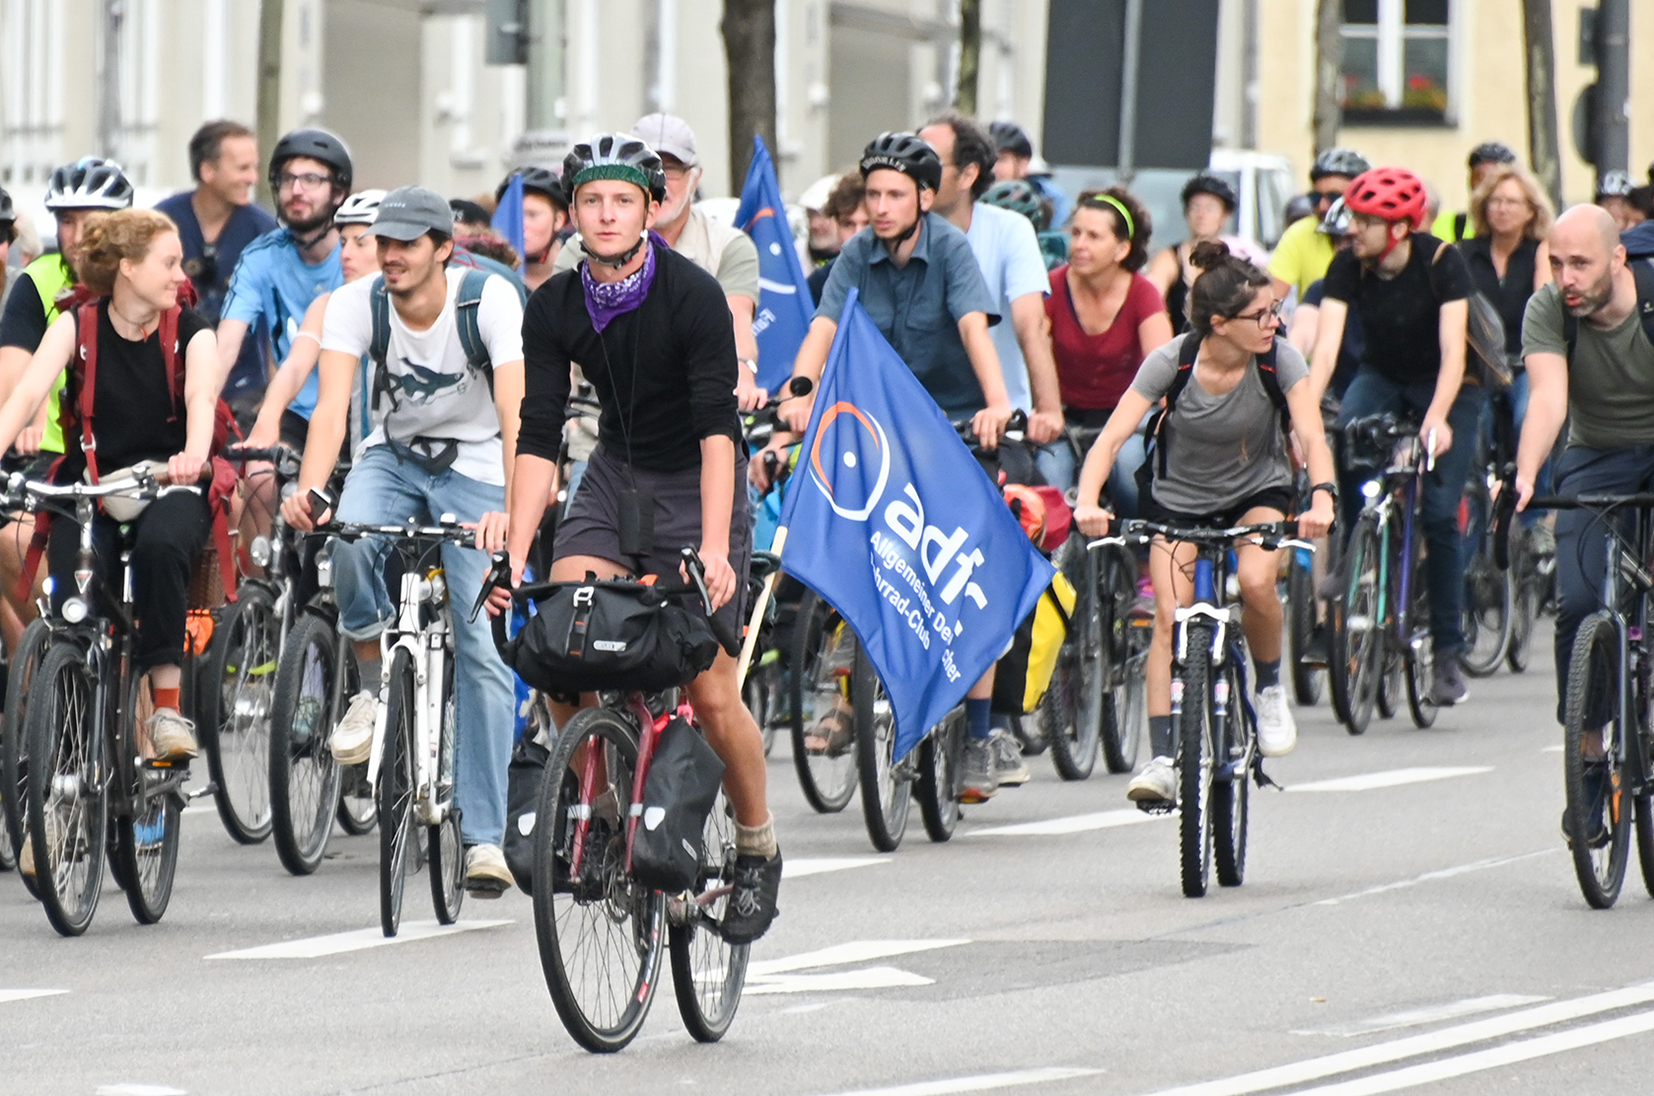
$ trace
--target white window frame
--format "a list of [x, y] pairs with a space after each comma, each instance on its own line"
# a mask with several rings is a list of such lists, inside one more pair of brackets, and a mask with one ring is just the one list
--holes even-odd
[[1444, 25], [1425, 24], [1409, 27], [1405, 22], [1405, 0], [1377, 0], [1378, 24], [1340, 23], [1341, 40], [1352, 39], [1377, 40], [1377, 81], [1386, 102], [1385, 109], [1402, 110], [1405, 87], [1404, 47], [1407, 40], [1441, 40], [1447, 43], [1447, 101], [1443, 117], [1451, 118], [1456, 113], [1458, 81], [1455, 77], [1457, 54], [1459, 3], [1448, 0], [1448, 22]]

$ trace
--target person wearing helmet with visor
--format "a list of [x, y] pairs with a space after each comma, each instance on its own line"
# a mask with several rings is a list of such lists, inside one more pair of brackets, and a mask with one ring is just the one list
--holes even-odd
[[[1352, 216], [1350, 249], [1339, 253], [1328, 268], [1311, 369], [1318, 400], [1327, 390], [1338, 358], [1347, 315], [1358, 313], [1365, 338], [1361, 363], [1342, 400], [1338, 428], [1356, 419], [1386, 412], [1417, 417], [1421, 439], [1435, 457], [1434, 474], [1425, 478], [1421, 517], [1428, 546], [1426, 567], [1433, 654], [1432, 702], [1446, 707], [1467, 697], [1461, 668], [1464, 561], [1458, 514], [1485, 399], [1479, 386], [1464, 384], [1471, 275], [1461, 251], [1418, 229], [1426, 209], [1425, 185], [1412, 171], [1380, 167], [1356, 177], [1343, 198]], [[1361, 477], [1346, 468], [1339, 475], [1345, 537], [1359, 508]]]
[[1353, 149], [1336, 147], [1321, 152], [1315, 159], [1310, 172], [1312, 190], [1308, 196], [1313, 200], [1312, 214], [1294, 222], [1285, 229], [1270, 258], [1268, 267], [1278, 299], [1284, 300], [1295, 290], [1300, 301], [1311, 283], [1324, 276], [1334, 253], [1331, 239], [1318, 232], [1321, 220], [1334, 201], [1343, 196], [1350, 182], [1371, 167], [1365, 157]]
[[[574, 364], [581, 367], [601, 406], [598, 444], [589, 460], [581, 486], [556, 530], [548, 579], [554, 582], [632, 574], [677, 575], [681, 548], [697, 544], [716, 616], [739, 632], [752, 545], [752, 516], [745, 492], [746, 463], [736, 396], [737, 344], [723, 288], [712, 274], [650, 232], [669, 193], [662, 157], [636, 135], [612, 132], [574, 145], [561, 175], [586, 255], [575, 268], [555, 275], [532, 294], [523, 321], [525, 388], [513, 476], [507, 546], [517, 582], [553, 491]], [[782, 861], [767, 800], [764, 749], [760, 731], [742, 701], [736, 660], [720, 647], [714, 664], [686, 687], [709, 744], [725, 763], [724, 786], [736, 819], [735, 884], [719, 928], [730, 943], [745, 943], [764, 935], [775, 915]], [[630, 543], [621, 531], [630, 499], [652, 506], [654, 537], [646, 544]], [[552, 704], [559, 726], [574, 716], [574, 706]], [[504, 593], [495, 591], [491, 612], [504, 607]]]

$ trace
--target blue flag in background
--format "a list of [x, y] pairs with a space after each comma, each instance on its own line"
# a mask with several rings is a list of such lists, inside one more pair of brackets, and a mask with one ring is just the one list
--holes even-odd
[[498, 233], [522, 256], [527, 255], [524, 237], [523, 210], [524, 192], [522, 174], [513, 172], [510, 182], [501, 197], [491, 223], [494, 230]]
[[754, 329], [759, 349], [757, 384], [773, 393], [785, 385], [791, 375], [794, 360], [815, 312], [805, 276], [791, 232], [773, 163], [761, 137], [754, 136], [754, 152], [734, 222], [754, 240], [760, 256], [760, 295], [754, 319]]
[[852, 289], [827, 360], [800, 458], [780, 519], [790, 532], [783, 554], [783, 567], [832, 604], [856, 632], [886, 688], [897, 723], [896, 756], [905, 756], [1005, 651], [1015, 632], [1054, 577], [1054, 567], [1035, 550], [1018, 522], [946, 417], [862, 309]]

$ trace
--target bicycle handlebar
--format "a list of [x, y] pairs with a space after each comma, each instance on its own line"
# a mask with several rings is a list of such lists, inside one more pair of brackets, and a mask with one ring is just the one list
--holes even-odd
[[153, 476], [145, 473], [123, 477], [117, 480], [107, 480], [97, 484], [77, 483], [58, 485], [43, 481], [28, 481], [22, 472], [12, 473], [6, 489], [9, 505], [16, 505], [29, 496], [42, 499], [73, 498], [95, 499], [114, 496], [124, 496], [135, 499], [152, 501], [172, 493], [183, 492], [200, 493], [200, 484], [163, 484]]
[[[1614, 494], [1597, 493], [1574, 496], [1537, 495], [1530, 498], [1524, 512], [1572, 509], [1608, 510], [1619, 509], [1654, 510], [1654, 493]], [[1507, 475], [1502, 482], [1496, 513], [1494, 552], [1496, 565], [1503, 571], [1509, 568], [1509, 536], [1517, 499], [1513, 476]]]
[[1294, 520], [1270, 523], [1262, 523], [1225, 528], [1179, 527], [1138, 520], [1129, 520], [1122, 523], [1119, 534], [1088, 542], [1087, 547], [1141, 545], [1158, 535], [1170, 540], [1210, 547], [1227, 547], [1233, 540], [1250, 536], [1258, 537], [1260, 546], [1272, 551], [1285, 547], [1302, 548], [1314, 551], [1313, 544], [1297, 538], [1298, 522]]
[[301, 454], [284, 444], [279, 444], [267, 447], [227, 446], [220, 454], [227, 460], [233, 462], [268, 462], [284, 469], [290, 468], [296, 471], [301, 461]]

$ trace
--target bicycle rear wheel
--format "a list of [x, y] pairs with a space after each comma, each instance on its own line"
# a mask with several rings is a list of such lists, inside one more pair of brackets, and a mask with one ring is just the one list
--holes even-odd
[[[1050, 685], [1041, 705], [1039, 714], [1057, 773], [1066, 781], [1087, 779], [1094, 768], [1102, 741], [1112, 737], [1105, 712], [1105, 677], [1113, 671], [1111, 633], [1115, 615], [1110, 593], [1100, 588], [1096, 555], [1087, 550], [1084, 539], [1073, 535], [1058, 550], [1057, 564], [1076, 591], [1076, 602], [1067, 635], [1061, 647]], [[1113, 757], [1119, 754], [1119, 742], [1110, 742]]]
[[1504, 661], [1511, 639], [1515, 614], [1515, 576], [1513, 570], [1498, 567], [1494, 554], [1494, 526], [1491, 503], [1485, 483], [1473, 478], [1472, 489], [1466, 492], [1463, 502], [1466, 514], [1464, 546], [1466, 553], [1463, 600], [1461, 615], [1465, 643], [1461, 658], [1465, 671], [1475, 677], [1491, 676]]
[[1635, 797], [1633, 810], [1636, 841], [1640, 869], [1646, 891], [1654, 898], [1654, 802], [1648, 794]]
[[1225, 720], [1224, 749], [1217, 759], [1221, 770], [1214, 778], [1211, 791], [1215, 869], [1220, 886], [1231, 887], [1242, 885], [1244, 878], [1249, 818], [1249, 792], [1255, 730], [1252, 710], [1244, 695], [1237, 666], [1245, 651], [1235, 645], [1222, 672], [1228, 684], [1227, 716]]
[[1287, 617], [1289, 662], [1294, 695], [1299, 706], [1308, 707], [1319, 703], [1322, 692], [1323, 671], [1316, 667], [1305, 664], [1300, 660], [1313, 635], [1316, 623], [1316, 604], [1311, 557], [1306, 549], [1291, 549], [1289, 558], [1287, 580]]
[[879, 852], [892, 852], [900, 845], [907, 828], [912, 786], [909, 760], [895, 758], [896, 726], [889, 700], [868, 655], [858, 641], [855, 646], [851, 691], [855, 723], [856, 754], [865, 824], [872, 844]]
[[384, 936], [393, 937], [398, 933], [407, 876], [418, 870], [414, 815], [416, 704], [414, 671], [409, 651], [399, 648], [394, 654], [391, 668], [385, 731], [377, 783], [377, 798], [381, 827], [379, 879], [381, 926]]
[[[1431, 696], [1433, 669], [1433, 649], [1429, 626], [1429, 601], [1425, 576], [1424, 546], [1421, 538], [1415, 540], [1410, 577], [1410, 593], [1403, 617], [1406, 646], [1402, 655], [1408, 707], [1414, 726], [1424, 730], [1434, 724], [1438, 710]], [[1395, 603], [1399, 614], [1404, 609], [1397, 585], [1398, 593]]]
[[146, 768], [137, 763], [135, 731], [145, 713], [140, 710], [141, 680], [134, 675], [128, 684], [120, 714], [122, 747], [134, 761], [134, 784], [129, 794], [136, 814], [118, 813], [114, 820], [116, 861], [130, 910], [139, 924], [157, 924], [169, 905], [179, 849], [182, 804], [177, 790], [157, 790], [157, 786], [173, 778], [170, 769]]
[[338, 641], [332, 624], [319, 617], [302, 612], [284, 644], [273, 688], [269, 775], [274, 841], [281, 864], [293, 875], [313, 874], [325, 855], [335, 809], [339, 799], [341, 773], [328, 745], [336, 699], [342, 695], [335, 678]]
[[454, 800], [455, 703], [454, 695], [454, 661], [450, 651], [443, 674], [443, 714], [438, 750], [437, 800], [444, 805], [443, 822], [426, 828], [427, 856], [434, 910], [439, 923], [446, 925], [456, 922], [465, 898], [465, 850], [463, 846], [459, 812]]
[[[367, 779], [367, 763], [351, 766], [339, 766], [340, 788], [336, 819], [346, 833], [353, 836], [365, 835], [373, 829], [377, 822], [377, 806], [373, 787]], [[341, 643], [342, 668], [338, 673], [340, 684], [335, 687], [335, 711], [341, 709], [347, 699], [361, 690], [360, 671], [353, 643]]]
[[751, 944], [731, 945], [718, 932], [733, 889], [736, 853], [734, 812], [721, 789], [704, 827], [701, 865], [693, 891], [686, 901], [681, 897], [668, 899], [669, 950], [676, 1001], [685, 1027], [699, 1043], [718, 1042], [730, 1027], [741, 1000]]
[[1592, 908], [1611, 908], [1620, 893], [1629, 853], [1632, 807], [1625, 753], [1634, 746], [1624, 738], [1630, 732], [1621, 705], [1622, 696], [1617, 623], [1608, 611], [1600, 611], [1586, 618], [1578, 628], [1571, 654], [1565, 701], [1564, 771], [1566, 803], [1564, 823], [1581, 892]]
[[1182, 681], [1181, 710], [1178, 721], [1179, 745], [1179, 805], [1180, 873], [1183, 893], [1188, 897], [1202, 897], [1207, 892], [1213, 855], [1213, 808], [1210, 795], [1213, 786], [1212, 713], [1210, 691], [1211, 626], [1190, 621], [1186, 638], [1186, 661], [1174, 670], [1174, 682]]
[[1525, 672], [1529, 662], [1529, 645], [1531, 641], [1534, 621], [1539, 611], [1539, 580], [1535, 570], [1535, 560], [1528, 542], [1528, 531], [1518, 528], [1510, 539], [1510, 556], [1509, 565], [1513, 587], [1513, 605], [1511, 635], [1506, 654], [1506, 664], [1513, 674]]
[[[26, 710], [33, 677], [50, 637], [46, 621], [37, 619], [27, 626], [9, 662], [4, 717], [0, 737], [0, 818], [7, 832], [0, 839], [6, 842], [6, 855], [14, 861], [21, 853], [27, 834], [26, 780], [28, 776]], [[23, 881], [32, 896], [39, 898], [34, 877], [25, 875]]]
[[39, 898], [54, 929], [64, 936], [81, 936], [93, 919], [100, 894], [107, 851], [109, 760], [96, 701], [96, 691], [83, 649], [76, 643], [60, 642], [48, 651], [33, 675], [34, 696], [25, 719], [31, 765], [26, 791], [29, 835]]
[[836, 813], [845, 807], [855, 792], [857, 779], [854, 731], [846, 742], [830, 733], [822, 741], [811, 741], [817, 737], [817, 721], [828, 712], [839, 711], [842, 717], [848, 679], [837, 664], [846, 661], [836, 646], [842, 642], [847, 653], [855, 642], [848, 629], [825, 602], [813, 592], [806, 594], [799, 608], [792, 636], [789, 678], [792, 752], [794, 765], [805, 799], [817, 813]]
[[[588, 1051], [603, 1053], [621, 1050], [636, 1036], [652, 1002], [663, 956], [664, 898], [639, 882], [626, 869], [625, 820], [629, 815], [638, 746], [632, 725], [620, 715], [602, 707], [580, 711], [560, 732], [542, 779], [535, 834], [533, 907], [541, 966], [557, 1013], [571, 1036]], [[591, 750], [596, 779], [590, 802], [581, 795], [581, 778]], [[585, 822], [578, 875], [572, 872], [579, 825]]]
[[236, 842], [256, 845], [269, 837], [272, 827], [271, 783], [272, 703], [278, 667], [281, 622], [269, 592], [261, 583], [245, 582], [240, 586], [236, 603], [229, 607], [215, 631], [205, 662], [202, 695], [207, 701], [199, 720], [202, 742], [215, 788], [215, 801], [223, 826]]
[[945, 715], [942, 721], [919, 746], [919, 762], [915, 796], [919, 803], [923, 824], [931, 841], [941, 843], [950, 839], [961, 817], [959, 778], [965, 745], [966, 729], [963, 708], [957, 708]]
[[1342, 562], [1342, 595], [1328, 604], [1330, 654], [1328, 681], [1335, 713], [1351, 735], [1363, 734], [1369, 725], [1379, 689], [1384, 645], [1380, 605], [1380, 579], [1381, 535], [1375, 518], [1368, 514], [1360, 519], [1350, 538]]

